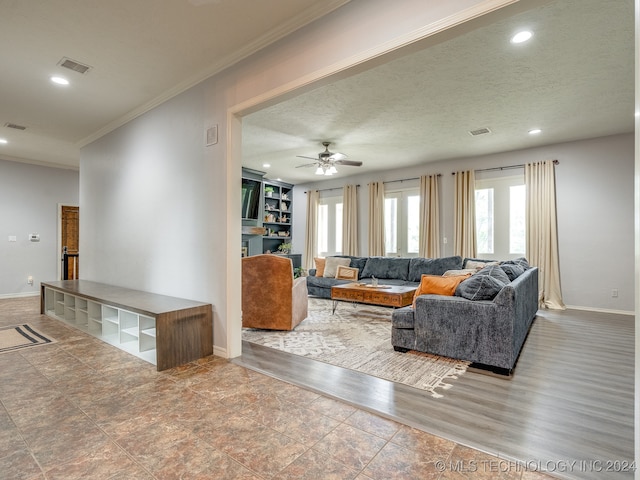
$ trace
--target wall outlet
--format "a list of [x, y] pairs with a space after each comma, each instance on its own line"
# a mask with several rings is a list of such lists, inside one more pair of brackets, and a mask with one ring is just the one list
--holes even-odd
[[28, 276], [27, 282], [29, 285], [33, 285], [33, 278], [32, 276]]
[[611, 292], [611, 297], [614, 298], [618, 298], [618, 289], [612, 289]]

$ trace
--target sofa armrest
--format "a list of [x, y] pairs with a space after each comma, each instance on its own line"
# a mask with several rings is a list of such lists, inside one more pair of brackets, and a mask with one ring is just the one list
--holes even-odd
[[491, 301], [473, 301], [456, 296], [422, 295], [416, 300], [415, 319], [415, 328], [417, 348], [431, 353], [504, 367], [512, 365], [513, 351], [512, 341], [514, 317], [512, 309], [502, 307]]

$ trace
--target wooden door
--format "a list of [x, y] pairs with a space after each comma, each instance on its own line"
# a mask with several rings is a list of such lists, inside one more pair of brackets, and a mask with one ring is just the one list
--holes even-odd
[[[75, 279], [79, 278], [79, 257], [77, 256], [79, 253], [79, 207], [75, 206], [61, 206], [61, 242], [62, 250], [60, 258], [62, 258], [66, 247], [66, 253], [73, 256], [68, 257], [67, 273], [66, 278], [71, 279]], [[63, 270], [61, 278], [65, 279], [65, 273]]]

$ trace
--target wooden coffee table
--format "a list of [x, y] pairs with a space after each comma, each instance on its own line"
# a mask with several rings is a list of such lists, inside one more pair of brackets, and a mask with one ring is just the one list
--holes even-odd
[[411, 304], [417, 287], [404, 286], [382, 285], [375, 287], [369, 285], [357, 283], [351, 283], [333, 286], [331, 290], [331, 298], [333, 301], [333, 308], [332, 312], [335, 313], [338, 301], [345, 301], [377, 305], [397, 308], [406, 306]]

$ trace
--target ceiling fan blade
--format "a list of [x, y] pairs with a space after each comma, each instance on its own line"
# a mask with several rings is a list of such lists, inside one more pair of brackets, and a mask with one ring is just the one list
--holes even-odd
[[334, 162], [336, 165], [355, 166], [360, 166], [364, 163], [360, 161], [343, 160], [339, 160]]
[[297, 156], [295, 157], [308, 159], [316, 161], [318, 160], [317, 157], [313, 157], [297, 155]]
[[347, 158], [347, 155], [342, 153], [336, 152], [335, 153], [331, 153], [330, 158], [331, 160], [336, 161], [342, 160]]
[[317, 163], [309, 163], [307, 164], [299, 165], [294, 168], [296, 168], [309, 167], [317, 165]]

